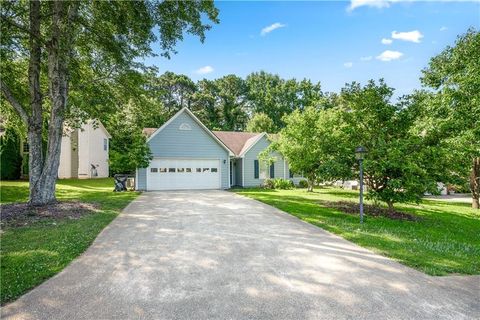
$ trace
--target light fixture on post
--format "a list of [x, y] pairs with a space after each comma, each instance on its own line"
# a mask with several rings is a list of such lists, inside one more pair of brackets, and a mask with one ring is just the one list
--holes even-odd
[[362, 146], [360, 146], [355, 149], [355, 153], [356, 159], [359, 161], [360, 177], [360, 223], [364, 224], [363, 223], [363, 163], [364, 157], [367, 152], [365, 148]]

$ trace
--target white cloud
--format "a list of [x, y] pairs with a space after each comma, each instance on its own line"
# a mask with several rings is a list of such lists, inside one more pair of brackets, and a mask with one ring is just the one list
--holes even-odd
[[345, 68], [351, 68], [353, 66], [353, 62], [346, 62], [343, 64]]
[[272, 24], [268, 26], [267, 26], [262, 29], [260, 34], [263, 36], [264, 36], [273, 31], [277, 29], [285, 27], [287, 25], [277, 22]]
[[440, 31], [446, 31], [448, 28], [446, 26], [442, 26], [439, 30]]
[[405, 32], [401, 32], [393, 31], [391, 35], [392, 39], [395, 39], [412, 42], [419, 43], [422, 37], [423, 38], [424, 37], [422, 33], [421, 32], [417, 30], [412, 30], [414, 31]]
[[203, 67], [202, 67], [196, 70], [195, 69], [195, 73], [202, 75], [212, 73], [214, 70], [214, 68], [208, 65]]
[[371, 56], [364, 56], [366, 57], [361, 57], [360, 60], [363, 61], [369, 61], [373, 59], [373, 57]]
[[349, 7], [347, 9], [348, 11], [352, 11], [360, 7], [365, 6], [379, 8], [386, 8], [390, 6], [390, 1], [384, 0], [351, 0], [350, 3]]
[[403, 53], [396, 51], [386, 50], [376, 57], [376, 59], [387, 62], [390, 61], [398, 59], [403, 56]]
[[384, 38], [382, 38], [381, 43], [387, 45], [391, 44], [393, 41], [392, 39]]

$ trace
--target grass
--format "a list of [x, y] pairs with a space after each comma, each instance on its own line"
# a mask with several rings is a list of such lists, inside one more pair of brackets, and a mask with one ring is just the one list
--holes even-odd
[[316, 189], [314, 193], [307, 193], [305, 189], [285, 190], [266, 190], [258, 188], [254, 189], [238, 189], [233, 191], [271, 205], [300, 219], [329, 231], [357, 244], [407, 265], [430, 275], [473, 274], [480, 274], [480, 212], [472, 210], [468, 203], [450, 203], [442, 201], [424, 200], [420, 205], [396, 205], [396, 209], [413, 214], [419, 217], [419, 221], [406, 221], [394, 220], [383, 217], [366, 217], [364, 225], [359, 225], [359, 217], [350, 215], [321, 206], [320, 201], [358, 201], [358, 192], [331, 188]]
[[[98, 213], [86, 215], [76, 220], [65, 219], [61, 220], [44, 220], [24, 227], [8, 228], [2, 229], [0, 254], [1, 262], [0, 289], [0, 302], [4, 304], [13, 300], [57, 273], [67, 266], [71, 261], [87, 249], [101, 230], [113, 220], [124, 207], [139, 194], [135, 192], [113, 193], [113, 179], [80, 180], [59, 180], [57, 184], [57, 200], [74, 200], [99, 204], [100, 209]], [[1, 203], [24, 202], [28, 200], [28, 182], [22, 181], [2, 181], [0, 187]]]

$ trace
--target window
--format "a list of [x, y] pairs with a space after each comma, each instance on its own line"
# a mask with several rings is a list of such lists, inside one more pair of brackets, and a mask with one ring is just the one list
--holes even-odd
[[162, 173], [166, 173], [167, 172], [167, 168], [159, 168], [159, 172]]
[[158, 168], [151, 168], [150, 171], [151, 173], [155, 173], [158, 172]]
[[293, 178], [294, 176], [294, 174], [292, 170], [289, 170], [289, 178]]
[[211, 168], [211, 172], [214, 173], [218, 172], [218, 168]]
[[29, 144], [27, 142], [23, 142], [23, 153], [29, 153]]
[[209, 172], [210, 170], [210, 168], [203, 168], [203, 172]]
[[177, 168], [177, 172], [182, 173], [186, 172], [185, 171], [185, 168]]
[[168, 172], [170, 173], [174, 172], [173, 173], [177, 170], [174, 168], [170, 168], [169, 167]]
[[257, 179], [259, 178], [259, 162], [258, 160], [254, 160], [254, 178]]
[[106, 151], [108, 150], [108, 139], [105, 138], [103, 139], [104, 151]]
[[196, 172], [198, 173], [202, 172], [201, 168], [196, 168]]
[[186, 172], [189, 173], [193, 172], [192, 171], [192, 168], [186, 168]]
[[270, 178], [273, 178], [271, 179], [275, 178], [275, 173], [274, 164], [273, 162], [270, 166]]

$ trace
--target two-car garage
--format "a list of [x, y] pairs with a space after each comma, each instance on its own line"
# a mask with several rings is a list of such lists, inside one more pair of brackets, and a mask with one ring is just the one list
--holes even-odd
[[221, 168], [219, 159], [153, 159], [147, 169], [147, 190], [170, 190], [193, 189], [221, 189]]

